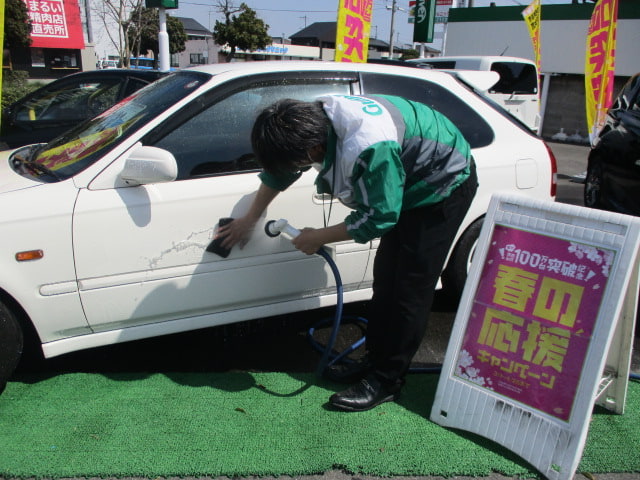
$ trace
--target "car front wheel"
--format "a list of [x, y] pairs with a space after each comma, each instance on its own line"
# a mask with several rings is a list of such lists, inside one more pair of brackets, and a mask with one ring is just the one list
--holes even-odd
[[17, 366], [22, 354], [23, 346], [23, 337], [22, 330], [14, 314], [0, 301], [0, 394], [4, 389], [7, 382]]
[[483, 222], [483, 218], [472, 223], [462, 235], [458, 241], [445, 270], [442, 275], [442, 281], [444, 293], [452, 300], [458, 301], [461, 297], [477, 244]]

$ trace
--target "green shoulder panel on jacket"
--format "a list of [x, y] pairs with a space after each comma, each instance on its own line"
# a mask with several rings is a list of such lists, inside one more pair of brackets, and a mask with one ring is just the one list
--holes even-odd
[[466, 157], [470, 156], [470, 146], [457, 127], [445, 116], [439, 112], [425, 105], [418, 102], [413, 102], [400, 97], [379, 95], [397, 107], [402, 115], [405, 125], [405, 138], [418, 137], [433, 140], [459, 150], [460, 154]]

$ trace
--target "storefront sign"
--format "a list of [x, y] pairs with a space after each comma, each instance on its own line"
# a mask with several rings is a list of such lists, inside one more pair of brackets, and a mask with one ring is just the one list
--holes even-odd
[[83, 49], [85, 45], [79, 7], [77, 0], [25, 0], [32, 27], [31, 35], [32, 41], [31, 47], [39, 48]]
[[433, 43], [436, 4], [436, 0], [416, 0], [415, 9], [414, 31], [413, 36], [413, 42], [420, 43]]

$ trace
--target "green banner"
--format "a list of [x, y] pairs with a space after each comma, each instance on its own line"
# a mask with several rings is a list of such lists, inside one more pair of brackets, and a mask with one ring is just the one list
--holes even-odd
[[422, 43], [433, 43], [436, 0], [416, 0], [413, 42]]

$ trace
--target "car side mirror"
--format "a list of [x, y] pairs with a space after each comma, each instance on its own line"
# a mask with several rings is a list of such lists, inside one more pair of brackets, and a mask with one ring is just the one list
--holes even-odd
[[132, 152], [125, 162], [124, 167], [119, 176], [127, 185], [134, 186], [157, 183], [164, 183], [174, 181], [177, 177], [178, 169], [176, 160], [173, 154], [166, 150], [160, 148], [149, 146], [140, 146]]

